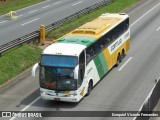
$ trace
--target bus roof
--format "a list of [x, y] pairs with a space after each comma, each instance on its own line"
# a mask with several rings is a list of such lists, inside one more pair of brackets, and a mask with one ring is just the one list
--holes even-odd
[[88, 46], [95, 42], [97, 39], [93, 37], [81, 36], [67, 36], [63, 38], [62, 38], [57, 41], [59, 43], [65, 43], [78, 44]]
[[87, 47], [84, 45], [78, 44], [74, 44], [70, 43], [72, 44], [59, 43], [55, 43], [49, 46], [44, 50], [42, 54], [53, 55], [59, 55], [74, 56], [79, 56], [79, 54]]
[[[65, 43], [82, 44], [88, 46], [94, 42], [99, 38], [103, 36], [103, 34], [107, 33], [110, 30], [121, 22], [127, 18], [128, 18], [128, 15], [124, 13], [119, 14], [115, 14], [105, 13], [107, 14], [102, 14], [101, 16], [94, 20], [83, 25], [76, 29], [64, 36], [59, 39], [58, 40], [57, 42]], [[83, 39], [83, 42], [81, 42], [77, 40], [79, 39]], [[76, 41], [78, 42], [75, 42]]]
[[76, 35], [80, 34], [82, 35], [86, 34], [88, 36], [96, 37], [96, 38], [102, 35], [100, 34], [102, 33], [107, 30], [108, 30], [113, 27], [119, 23], [128, 16], [125, 15], [127, 14], [113, 14], [105, 13], [107, 14], [102, 14], [101, 16], [96, 19], [81, 26], [70, 33], [72, 35]]
[[124, 14], [113, 14], [105, 13], [107, 14], [102, 14], [101, 16], [94, 20], [83, 25], [76, 29], [64, 36], [58, 39], [59, 40], [55, 43], [54, 43], [48, 47], [43, 51], [43, 54], [58, 55], [66, 55], [75, 56], [79, 56], [80, 53], [88, 46], [89, 46], [101, 37], [105, 33], [106, 33], [121, 22], [127, 18], [128, 18], [128, 15]]

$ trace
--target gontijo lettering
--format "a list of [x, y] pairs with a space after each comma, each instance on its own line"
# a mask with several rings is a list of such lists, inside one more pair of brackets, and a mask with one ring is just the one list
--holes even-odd
[[111, 51], [112, 51], [116, 48], [122, 43], [122, 39], [119, 39], [116, 43], [111, 46]]

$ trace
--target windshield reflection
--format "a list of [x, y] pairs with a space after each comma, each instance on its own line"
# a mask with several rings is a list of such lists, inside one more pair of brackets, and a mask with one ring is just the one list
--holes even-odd
[[49, 67], [45, 66], [40, 68], [40, 86], [44, 88], [55, 90], [76, 90], [77, 88], [77, 80], [74, 79], [73, 72], [74, 69], [73, 68], [69, 68], [55, 67]]

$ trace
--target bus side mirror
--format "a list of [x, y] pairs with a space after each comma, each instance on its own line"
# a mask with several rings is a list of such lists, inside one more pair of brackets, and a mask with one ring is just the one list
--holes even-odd
[[79, 65], [77, 65], [74, 70], [74, 79], [78, 80], [79, 76], [78, 77], [79, 69]]
[[32, 73], [31, 73], [33, 77], [35, 77], [35, 73], [38, 67], [39, 67], [39, 63], [36, 63], [32, 68]]

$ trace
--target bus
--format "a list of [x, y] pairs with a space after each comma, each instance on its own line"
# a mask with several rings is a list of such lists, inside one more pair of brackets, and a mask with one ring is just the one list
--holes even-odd
[[49, 100], [61, 101], [72, 102], [78, 102], [85, 96], [90, 95], [92, 88], [106, 75], [109, 70], [115, 66], [118, 66], [128, 51], [130, 47], [130, 37], [129, 16], [124, 13], [107, 13], [103, 14], [94, 20], [87, 23], [74, 30], [60, 38], [54, 43], [47, 47], [42, 53], [40, 63], [35, 64], [32, 69], [32, 76], [35, 76], [37, 67], [39, 70], [39, 76], [40, 90], [42, 99]]

